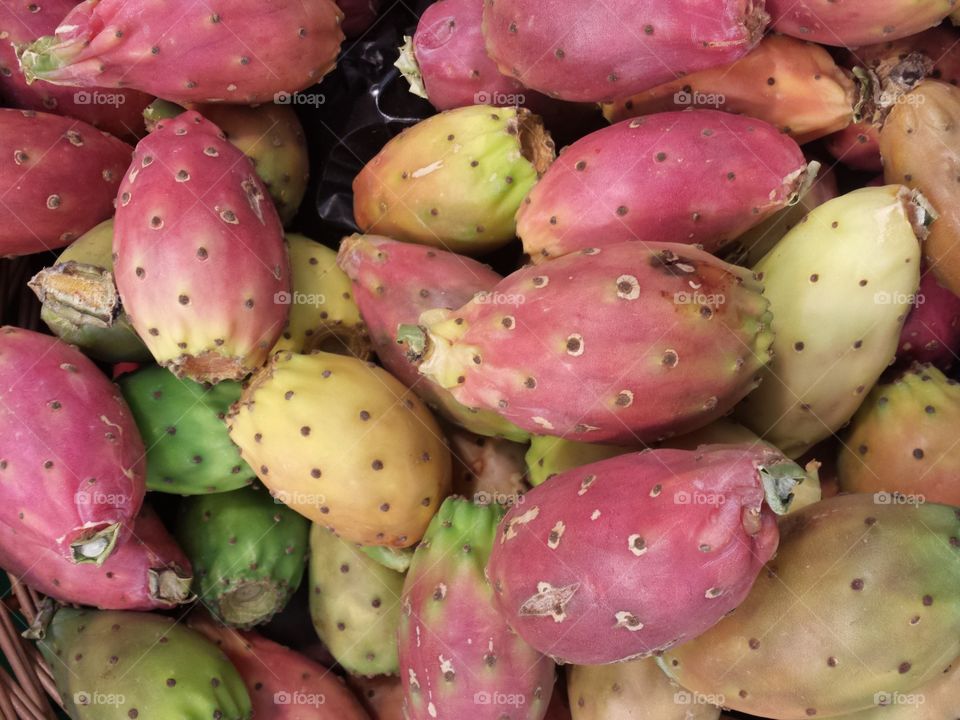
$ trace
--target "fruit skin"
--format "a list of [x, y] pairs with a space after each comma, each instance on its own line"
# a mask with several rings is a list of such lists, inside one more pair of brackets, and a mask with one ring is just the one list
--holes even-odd
[[748, 53], [758, 43], [769, 20], [761, 2], [750, 0], [699, 0], [667, 4], [650, 0], [615, 0], [586, 15], [581, 4], [572, 0], [554, 2], [546, 14], [537, 0], [484, 0], [483, 29], [487, 51], [503, 73], [522, 80], [525, 85], [562, 100], [602, 102], [640, 92], [684, 74], [730, 63]]
[[241, 457], [239, 449], [230, 438], [223, 420], [231, 405], [240, 398], [241, 388], [238, 383], [223, 382], [212, 387], [204, 386], [187, 379], [180, 379], [166, 369], [150, 365], [118, 378], [117, 384], [130, 408], [146, 447], [147, 470], [146, 481], [148, 490], [187, 495], [226, 492], [249, 485], [257, 476]]
[[127, 361], [144, 362], [152, 360], [152, 356], [132, 327], [126, 314], [122, 308], [113, 277], [112, 245], [114, 224], [111, 218], [94, 227], [68, 246], [52, 266], [42, 270], [27, 283], [42, 303], [41, 318], [51, 331], [66, 342], [76, 345], [92, 358], [111, 363]]
[[[517, 214], [517, 231], [532, 262], [537, 263], [588, 248], [609, 246], [629, 241], [698, 244], [712, 252], [780, 210], [797, 201], [812, 173], [797, 143], [763, 121], [710, 110], [695, 110], [681, 113], [664, 113], [628, 120], [590, 134], [567, 147], [531, 192]], [[763, 148], [762, 161], [754, 148]]]
[[290, 277], [280, 221], [263, 185], [246, 157], [224, 138], [220, 130], [196, 112], [187, 112], [173, 119], [158, 122], [156, 129], [138, 144], [130, 170], [124, 176], [117, 199], [114, 245], [115, 279], [124, 306], [134, 326], [158, 362], [180, 376], [203, 382], [242, 379], [262, 364], [286, 322], [288, 307], [276, 301], [278, 293], [290, 292]]
[[889, 695], [890, 705], [885, 707], [879, 707], [843, 716], [848, 720], [925, 720], [952, 717], [960, 712], [960, 663], [954, 662], [939, 675], [913, 692], [905, 695]]
[[724, 695], [726, 707], [756, 715], [794, 720], [842, 715], [871, 707], [879, 694], [911, 692], [934, 679], [960, 652], [960, 566], [956, 560], [960, 551], [960, 509], [939, 505], [877, 504], [870, 495], [841, 495], [819, 503], [780, 521], [781, 541], [776, 560], [766, 566], [743, 605], [701, 637], [665, 653], [660, 665], [688, 691]]
[[247, 628], [266, 622], [283, 609], [299, 586], [305, 570], [309, 525], [306, 519], [270, 497], [262, 487], [253, 487], [217, 495], [190, 497], [181, 503], [176, 535], [195, 568], [197, 594], [206, 607], [224, 622], [234, 627]]
[[116, 543], [129, 535], [145, 494], [144, 447], [131, 413], [116, 388], [81, 351], [55, 338], [32, 331], [7, 326], [0, 329], [0, 427], [6, 440], [0, 467], [0, 523], [26, 540], [52, 549], [71, 562], [102, 564], [115, 548]]
[[213, 12], [208, 6], [152, 5], [146, 7], [134, 0], [90, 0], [75, 7], [58, 25], [57, 31], [16, 50], [28, 83], [41, 80], [60, 85], [134, 88], [179, 104], [220, 102], [249, 105], [273, 101], [277, 93], [297, 91], [316, 83], [333, 68], [343, 36], [339, 24], [343, 16], [332, 0], [277, 0], [266, 15], [258, 0], [239, 0], [220, 12]]
[[0, 4], [0, 34], [4, 38], [0, 43], [0, 98], [5, 106], [52, 113], [78, 119], [124, 140], [135, 140], [144, 133], [139, 115], [151, 100], [151, 96], [129, 89], [116, 89], [93, 88], [89, 91], [79, 91], [75, 88], [57, 86], [43, 82], [28, 84], [21, 72], [14, 45], [31, 43], [35, 38], [54, 32], [58, 24], [77, 4], [72, 0], [46, 0], [42, 3], [34, 3], [29, 0], [13, 0]]
[[375, 22], [381, 6], [381, 0], [336, 0], [339, 7], [345, 16], [341, 23], [341, 27], [347, 38], [354, 38], [360, 36]]
[[858, 113], [858, 90], [849, 72], [839, 67], [825, 49], [817, 45], [781, 35], [769, 35], [747, 55], [731, 64], [708, 69], [675, 79], [646, 91], [603, 106], [604, 115], [612, 123], [633, 117], [694, 107], [715, 107], [726, 112], [745, 115], [763, 120], [788, 134], [801, 145], [847, 127]]
[[348, 684], [361, 701], [372, 720], [405, 720], [402, 713], [402, 699], [403, 693], [402, 682], [399, 677], [387, 676], [379, 676], [372, 678], [366, 678], [359, 676], [347, 676]]
[[402, 327], [400, 334], [420, 364], [420, 372], [442, 384], [464, 405], [495, 411], [530, 433], [555, 435], [570, 440], [621, 444], [652, 441], [699, 428], [722, 416], [755, 387], [759, 369], [768, 361], [772, 339], [768, 306], [750, 272], [725, 263], [690, 245], [632, 242], [574, 254], [512, 273], [483, 298], [475, 299], [458, 310], [431, 310], [421, 316], [419, 327]]
[[478, 720], [542, 720], [554, 687], [554, 662], [537, 652], [512, 631], [495, 606], [493, 592], [483, 574], [505, 509], [495, 504], [479, 506], [464, 498], [450, 497], [442, 505], [415, 554], [403, 588], [402, 603], [403, 611], [399, 625], [400, 675], [404, 683], [404, 709], [410, 720], [427, 720], [438, 717], [471, 718]]
[[670, 679], [662, 672], [652, 657], [629, 662], [596, 666], [571, 666], [567, 669], [568, 687], [572, 720], [717, 720], [719, 712], [717, 705], [706, 701], [712, 698], [695, 697]]
[[630, 447], [571, 441], [563, 437], [544, 436], [533, 436], [525, 457], [529, 483], [535, 487], [568, 470], [628, 453], [640, 451], [643, 447]]
[[878, 501], [889, 500], [890, 493], [922, 498], [926, 502], [960, 506], [960, 446], [956, 446], [956, 428], [960, 418], [960, 386], [933, 366], [916, 364], [889, 383], [876, 385], [853, 419], [845, 441], [839, 448], [838, 474], [842, 492], [881, 493]]
[[240, 447], [242, 455], [275, 497], [313, 521], [332, 528], [345, 539], [359, 544], [409, 547], [420, 539], [437, 507], [449, 491], [451, 479], [451, 459], [440, 429], [423, 403], [384, 370], [354, 358], [320, 352], [308, 356], [280, 352], [252, 378], [227, 419], [232, 438]]
[[56, 611], [39, 646], [52, 671], [67, 713], [73, 720], [127, 720], [132, 717], [157, 717], [205, 720], [215, 716], [227, 720], [248, 720], [252, 717], [250, 698], [240, 675], [221, 650], [201, 635], [171, 618], [142, 612], [81, 610], [64, 607]]
[[926, 214], [916, 196], [901, 185], [860, 189], [821, 205], [787, 235], [753, 268], [763, 283], [773, 314], [774, 360], [763, 372], [764, 382], [737, 409], [738, 420], [791, 457], [797, 457], [844, 425], [854, 414], [869, 390], [893, 359], [908, 307], [919, 285], [920, 243]]
[[397, 326], [407, 323], [416, 323], [422, 313], [433, 308], [458, 308], [478, 294], [490, 291], [503, 278], [486, 265], [457, 254], [378, 236], [356, 234], [342, 240], [337, 261], [352, 282], [353, 293], [380, 363], [395, 377], [412, 390], [447, 420], [477, 434], [488, 436], [500, 436], [522, 443], [529, 435], [491, 411], [475, 411], [458, 403], [448, 391], [421, 375], [407, 357], [404, 348], [396, 342]]
[[391, 237], [396, 240], [424, 244], [466, 254], [483, 253], [505, 245], [515, 237], [515, 213], [528, 192], [554, 159], [554, 143], [536, 116], [526, 109], [478, 105], [450, 110], [417, 123], [389, 141], [353, 180], [355, 221], [362, 231]]
[[883, 168], [879, 144], [879, 128], [866, 120], [858, 123], [854, 123], [827, 138], [824, 145], [827, 150], [832, 156], [845, 165], [853, 169], [866, 172], [881, 172]]
[[388, 568], [367, 556], [360, 548], [338, 537], [322, 526], [314, 524], [310, 530], [309, 593], [311, 619], [317, 634], [340, 664], [350, 673], [367, 676], [394, 674], [398, 672], [397, 629], [401, 614], [400, 596], [405, 575]]
[[907, 364], [914, 362], [929, 363], [944, 370], [952, 369], [960, 349], [960, 297], [940, 285], [933, 273], [923, 268], [916, 301], [908, 316], [901, 334], [897, 357], [898, 363]]
[[956, 124], [960, 119], [960, 89], [946, 83], [929, 80], [920, 85], [895, 106], [889, 115], [880, 136], [881, 150], [884, 160], [884, 176], [887, 182], [899, 182], [922, 191], [939, 215], [924, 245], [924, 257], [942, 284], [956, 294], [960, 292], [960, 249], [955, 246], [960, 233], [960, 212], [951, 153], [942, 153], [942, 147], [954, 147], [960, 131]]
[[144, 505], [135, 521], [130, 536], [119, 542], [110, 556], [99, 566], [92, 564], [75, 564], [64, 558], [50, 543], [38, 544], [32, 540], [26, 540], [15, 530], [0, 524], [0, 565], [30, 587], [63, 603], [79, 604], [114, 610], [141, 610], [166, 609], [191, 600], [190, 586], [193, 578], [189, 560], [170, 535], [152, 509]]
[[133, 151], [129, 145], [80, 121], [44, 113], [0, 108], [0, 156], [5, 157], [0, 174], [0, 187], [6, 188], [0, 216], [0, 256], [9, 257], [41, 252], [65, 246], [111, 215], [116, 191]]
[[594, 665], [644, 657], [697, 637], [738, 606], [746, 596], [762, 566], [777, 550], [777, 515], [764, 503], [765, 495], [780, 513], [789, 505], [792, 478], [803, 478], [803, 471], [771, 448], [748, 445], [705, 446], [695, 451], [661, 449], [628, 454], [594, 463], [559, 475], [525, 495], [523, 503], [512, 508], [501, 523], [499, 541], [495, 543], [487, 570], [501, 612], [516, 632], [537, 649], [564, 663]]

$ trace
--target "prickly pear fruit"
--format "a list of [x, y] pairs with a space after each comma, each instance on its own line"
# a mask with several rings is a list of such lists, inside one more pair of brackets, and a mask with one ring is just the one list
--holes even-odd
[[880, 151], [879, 138], [880, 132], [879, 128], [870, 122], [864, 121], [852, 124], [827, 138], [824, 145], [827, 150], [836, 160], [853, 169], [866, 172], [880, 172], [884, 169]]
[[955, 85], [960, 81], [960, 50], [957, 46], [960, 34], [957, 29], [949, 25], [942, 25], [920, 33], [900, 39], [857, 48], [848, 52], [845, 62], [849, 68], [856, 63], [872, 68], [879, 68], [905, 60], [912, 53], [920, 52], [934, 62], [933, 78]]
[[717, 720], [722, 699], [696, 696], [686, 691], [670, 679], [662, 672], [652, 657], [629, 662], [596, 666], [570, 666], [567, 671], [569, 696], [573, 720]]
[[769, 35], [747, 55], [731, 64], [705, 70], [678, 78], [641, 93], [603, 105], [603, 113], [611, 123], [633, 117], [694, 107], [713, 108], [760, 119], [780, 129], [802, 144], [843, 129], [856, 117], [860, 100], [856, 86], [848, 72], [839, 66], [825, 49], [817, 45], [781, 35]]
[[58, 24], [77, 4], [72, 0], [45, 0], [41, 4], [24, 0], [0, 2], [0, 97], [8, 107], [47, 112], [78, 119], [121, 138], [133, 140], [144, 134], [140, 117], [143, 108], [151, 101], [151, 96], [129, 89], [116, 89], [92, 88], [88, 90], [53, 85], [45, 82], [27, 83], [20, 69], [15, 50], [17, 44], [28, 44], [37, 38], [54, 32]]
[[941, 283], [956, 294], [960, 294], [960, 248], [956, 245], [960, 234], [960, 203], [956, 189], [956, 175], [951, 153], [943, 153], [943, 147], [955, 147], [960, 131], [960, 89], [949, 84], [931, 80], [924, 82], [897, 104], [889, 114], [880, 136], [881, 151], [884, 158], [884, 175], [887, 182], [899, 182], [923, 192], [939, 215], [924, 245], [924, 256]]
[[955, 661], [935, 678], [911, 693], [903, 694], [888, 693], [878, 699], [883, 706], [843, 716], [847, 720], [924, 720], [940, 718], [948, 718], [960, 715], [960, 663]]
[[132, 412], [146, 447], [147, 468], [146, 483], [149, 490], [186, 495], [225, 492], [246, 486], [256, 478], [255, 474], [241, 457], [239, 449], [230, 438], [223, 420], [231, 405], [240, 398], [241, 388], [238, 383], [224, 382], [212, 387], [204, 386], [187, 379], [180, 379], [164, 368], [151, 365], [122, 376], [117, 382]]
[[838, 471], [841, 489], [847, 492], [876, 493], [879, 501], [896, 501], [895, 495], [919, 497], [921, 501], [960, 506], [960, 446], [956, 442], [956, 428], [960, 418], [960, 385], [930, 365], [914, 365], [890, 383], [876, 385], [852, 421], [848, 435], [839, 452]]
[[400, 619], [400, 598], [404, 576], [370, 558], [356, 546], [338, 537], [322, 526], [314, 523], [310, 532], [309, 590], [311, 619], [317, 634], [340, 664], [349, 672], [367, 676], [396, 673], [398, 669], [396, 632]]
[[481, 505], [496, 503], [507, 505], [517, 502], [520, 496], [528, 489], [525, 483], [526, 470], [525, 459], [526, 446], [521, 444], [499, 438], [489, 438], [458, 429], [451, 429], [447, 434], [453, 455], [453, 493], [468, 498]]
[[515, 238], [515, 214], [525, 196], [554, 159], [554, 144], [538, 118], [527, 109], [478, 105], [446, 111], [412, 126], [391, 140], [363, 169], [353, 181], [355, 221], [363, 231], [468, 254], [482, 253], [500, 247]]
[[725, 707], [756, 715], [794, 720], [841, 715], [869, 708], [886, 693], [908, 693], [934, 679], [960, 652], [960, 540], [960, 509], [939, 505], [877, 504], [870, 495], [842, 495], [823, 501], [780, 521], [781, 542], [776, 558], [761, 574], [743, 605], [697, 639], [666, 652], [660, 665], [688, 691], [723, 695]]
[[397, 325], [416, 322], [424, 311], [436, 308], [458, 308], [479, 293], [487, 293], [503, 279], [487, 266], [457, 254], [371, 235], [354, 235], [343, 240], [338, 256], [338, 264], [353, 282], [353, 293], [379, 360], [387, 370], [451, 422], [484, 436], [501, 436], [518, 441], [524, 441], [529, 435], [491, 411], [476, 411], [459, 404], [448, 391], [429, 379], [420, 375], [396, 340]]
[[921, 199], [900, 185], [863, 188], [821, 205], [782, 239], [753, 269], [763, 283], [773, 313], [774, 361], [763, 371], [764, 381], [738, 408], [738, 420], [792, 457], [796, 457], [844, 425], [856, 411], [895, 354], [904, 319], [919, 283], [920, 243], [927, 214]]
[[[587, 135], [566, 149], [531, 192], [517, 214], [517, 231], [532, 262], [537, 263], [587, 248], [604, 247], [629, 241], [659, 241], [702, 245], [707, 251], [714, 251], [773, 214], [798, 201], [815, 169], [810, 169], [798, 145], [791, 139], [763, 121], [710, 110], [696, 110], [682, 113], [665, 113], [629, 120]], [[756, 149], [763, 147], [762, 161]]]
[[381, 0], [336, 0], [339, 7], [345, 16], [341, 23], [341, 27], [347, 38], [354, 38], [361, 35], [372, 26], [376, 19], [381, 5]]
[[409, 568], [415, 548], [411, 547], [407, 548], [395, 548], [383, 546], [357, 546], [361, 551], [369, 557], [385, 567], [400, 573], [405, 573]]
[[[218, 104], [201, 105], [194, 108], [223, 131], [229, 141], [251, 159], [258, 175], [268, 190], [283, 224], [288, 225], [297, 212], [304, 196], [309, 176], [309, 161], [303, 128], [292, 107], [271, 103], [254, 107]], [[181, 106], [158, 99], [142, 113], [148, 127], [154, 127], [159, 120], [176, 117], [185, 111]]]
[[528, 479], [531, 485], [535, 487], [568, 470], [628, 453], [638, 451], [645, 448], [588, 443], [567, 440], [561, 437], [547, 436], [533, 436], [525, 457]]
[[114, 385], [76, 348], [44, 334], [12, 327], [0, 327], [0, 423], [6, 440], [0, 462], [0, 523], [18, 534], [22, 540], [50, 548], [75, 563], [103, 563], [115, 549], [116, 542], [128, 536], [145, 495], [144, 447], [131, 413]]
[[695, 451], [659, 449], [619, 456], [560, 474], [530, 492], [505, 516], [487, 570], [503, 615], [521, 637], [542, 652], [570, 664], [602, 664], [651, 655], [698, 636], [739, 605], [746, 596], [762, 566], [775, 552], [778, 538], [775, 512], [787, 509], [794, 481], [803, 477], [803, 470], [768, 447], [745, 445], [706, 446]]
[[250, 698], [240, 675], [221, 650], [198, 633], [182, 625], [174, 618], [138, 612], [81, 610], [64, 607], [56, 611], [39, 646], [52, 671], [66, 711], [73, 720], [124, 720], [153, 717], [205, 720], [216, 717], [225, 720], [247, 720], [252, 717]]
[[514, 633], [495, 607], [493, 592], [484, 574], [504, 509], [497, 505], [479, 506], [464, 498], [450, 497], [443, 503], [417, 550], [403, 587], [402, 608], [398, 636], [400, 655], [400, 675], [404, 683], [404, 708], [409, 720], [426, 720], [445, 717], [484, 720], [542, 720], [554, 686], [554, 664]]
[[25, 539], [15, 530], [0, 524], [0, 566], [34, 589], [64, 603], [78, 604], [118, 610], [148, 610], [169, 608], [189, 600], [192, 575], [189, 561], [152, 510], [144, 504], [133, 526], [132, 534], [118, 543], [113, 552], [100, 566], [92, 564], [75, 564], [63, 557], [49, 542], [41, 544]]
[[309, 524], [307, 520], [282, 504], [275, 502], [262, 487], [242, 489], [214, 496], [190, 497], [181, 503], [177, 537], [194, 566], [197, 593], [203, 603], [228, 625], [246, 628], [266, 622], [283, 609], [300, 584], [306, 565]]
[[463, 404], [497, 412], [526, 431], [591, 442], [631, 443], [650, 441], [698, 428], [724, 415], [755, 386], [759, 369], [768, 361], [771, 342], [767, 304], [749, 271], [731, 266], [694, 247], [676, 244], [631, 242], [570, 255], [543, 265], [521, 269], [499, 283], [486, 297], [505, 299], [497, 304], [478, 297], [458, 310], [431, 310], [421, 316], [419, 326], [402, 326], [400, 334], [420, 364], [420, 372], [446, 387]]
[[369, 343], [356, 302], [353, 298], [350, 280], [336, 265], [337, 252], [302, 235], [288, 234], [286, 239], [291, 270], [291, 292], [282, 298], [290, 307], [288, 322], [272, 353], [279, 351], [307, 352], [318, 349], [344, 354], [348, 353], [365, 359]]
[[84, 87], [133, 88], [177, 103], [206, 103], [219, 102], [249, 105], [273, 101], [276, 94], [300, 90], [317, 82], [333, 68], [343, 35], [338, 24], [343, 16], [332, 0], [282, 1], [273, 3], [267, 15], [258, 0], [238, 0], [218, 12], [205, 5], [159, 4], [145, 6], [134, 0], [97, 0], [78, 5], [61, 21], [54, 34], [43, 37], [16, 51], [28, 84], [40, 79], [54, 84]]
[[71, 244], [57, 259], [56, 264], [40, 271], [28, 284], [42, 303], [41, 317], [46, 325], [59, 337], [66, 342], [76, 345], [93, 358], [112, 363], [125, 361], [144, 362], [152, 360], [152, 356], [134, 330], [121, 306], [113, 277], [112, 245], [114, 224], [111, 218], [94, 227]]
[[451, 459], [438, 425], [420, 400], [384, 370], [355, 358], [320, 352], [309, 356], [279, 353], [252, 378], [228, 418], [229, 429], [243, 456], [276, 498], [317, 523], [333, 528], [347, 540], [363, 544], [407, 547], [417, 543], [450, 487]]
[[280, 221], [263, 185], [245, 156], [226, 140], [219, 129], [194, 111], [158, 123], [156, 129], [138, 144], [132, 163], [121, 184], [115, 220], [115, 280], [128, 316], [158, 362], [181, 376], [205, 383], [241, 379], [261, 365], [284, 327], [288, 307], [276, 300], [278, 294], [290, 291], [288, 266]]
[[80, 121], [49, 114], [0, 108], [0, 156], [5, 157], [0, 174], [0, 187], [5, 188], [0, 213], [0, 256], [17, 256], [63, 247], [113, 214], [113, 200], [132, 153], [130, 146]]
[[563, 100], [602, 102], [637, 93], [682, 75], [733, 62], [748, 53], [760, 39], [769, 19], [761, 3], [754, 0], [694, 0], [682, 3], [665, 3], [652, 0], [614, 0], [583, 14], [583, 5], [573, 0], [553, 2], [547, 14], [536, 0], [485, 0], [483, 28], [488, 53], [504, 74], [517, 78], [527, 86]]
[[943, 370], [949, 370], [955, 363], [960, 346], [960, 297], [939, 284], [934, 273], [923, 268], [918, 292], [901, 334], [897, 356], [898, 362], [908, 364], [913, 362], [930, 363]]
[[402, 703], [403, 693], [402, 682], [399, 677], [387, 676], [379, 676], [371, 678], [366, 678], [359, 676], [347, 676], [347, 683], [360, 699], [372, 720], [405, 720], [402, 713]]

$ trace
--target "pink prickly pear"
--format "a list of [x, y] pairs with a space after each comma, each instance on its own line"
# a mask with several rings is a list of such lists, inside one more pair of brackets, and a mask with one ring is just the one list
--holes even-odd
[[151, 100], [150, 96], [133, 90], [116, 88], [109, 89], [95, 88], [88, 90], [57, 86], [46, 82], [27, 83], [20, 69], [15, 50], [16, 45], [32, 42], [36, 38], [54, 32], [60, 21], [78, 4], [73, 0], [45, 0], [41, 3], [24, 0], [8, 0], [0, 4], [0, 98], [11, 107], [48, 112], [81, 120], [121, 138], [134, 140], [144, 134], [140, 113]]
[[0, 328], [0, 422], [5, 440], [0, 459], [0, 523], [26, 540], [52, 549], [75, 563], [103, 563], [112, 553], [117, 542], [128, 534], [145, 495], [145, 451], [135, 423], [117, 388], [76, 348], [47, 335], [11, 327]]
[[0, 524], [0, 566], [31, 587], [63, 603], [84, 605], [116, 610], [146, 610], [170, 608], [189, 599], [192, 578], [189, 561], [152, 510], [144, 504], [133, 526], [132, 534], [117, 544], [113, 553], [99, 566], [91, 564], [74, 564], [47, 543], [41, 544], [23, 538], [17, 530]]
[[341, 25], [342, 30], [347, 38], [354, 38], [361, 35], [374, 23], [380, 10], [381, 0], [336, 0], [338, 6], [344, 15]]
[[487, 50], [502, 72], [520, 80], [527, 86], [564, 100], [591, 102], [608, 101], [648, 89], [681, 75], [732, 62], [746, 54], [761, 37], [769, 19], [758, 0], [687, 0], [681, 3], [652, 0], [613, 0], [584, 13], [582, 3], [572, 0], [554, 1], [546, 13], [539, 0], [485, 0], [483, 26]]
[[123, 180], [118, 197], [114, 243], [116, 284], [131, 322], [156, 359], [179, 375], [202, 382], [241, 379], [261, 365], [285, 326], [288, 305], [276, 301], [277, 294], [289, 292], [290, 279], [280, 220], [263, 184], [242, 152], [224, 138], [219, 129], [194, 111], [157, 124], [157, 129], [138, 144], [132, 165]]
[[400, 674], [404, 684], [404, 709], [409, 720], [430, 720], [434, 718], [469, 718], [473, 720], [542, 720], [554, 687], [554, 664], [516, 635], [495, 607], [493, 592], [483, 573], [497, 536], [496, 528], [505, 511], [497, 505], [478, 506], [463, 498], [451, 497], [439, 509], [415, 554], [403, 588], [401, 620], [399, 630]]
[[920, 284], [913, 308], [908, 316], [900, 337], [897, 360], [903, 363], [930, 363], [944, 370], [949, 370], [954, 364], [960, 351], [960, 298], [949, 290], [941, 286], [932, 272], [926, 271], [921, 274]]
[[113, 201], [132, 152], [130, 146], [82, 122], [50, 114], [0, 108], [0, 154], [4, 159], [0, 171], [0, 191], [4, 194], [0, 207], [0, 256], [24, 255], [63, 247], [113, 214]]
[[879, 128], [868, 121], [861, 121], [850, 125], [846, 128], [831, 135], [825, 140], [825, 148], [836, 160], [853, 169], [866, 172], [881, 172], [883, 168], [879, 144]]
[[563, 473], [532, 490], [503, 519], [487, 570], [500, 608], [510, 625], [535, 648], [563, 662], [588, 665], [603, 664], [650, 655], [699, 636], [740, 604], [747, 595], [762, 566], [774, 554], [778, 541], [776, 516], [764, 503], [765, 495], [774, 511], [784, 512], [795, 480], [805, 477], [801, 469], [770, 448], [747, 445], [704, 446], [696, 451], [659, 449], [615, 457]]
[[708, 110], [679, 113], [663, 113], [622, 122], [589, 135], [568, 146], [533, 189], [517, 213], [517, 232], [534, 264], [575, 251], [629, 241], [701, 244], [709, 252], [717, 249], [770, 216], [797, 201], [811, 173], [797, 143], [764, 121]]
[[82, 87], [131, 87], [174, 102], [221, 102], [251, 104], [273, 101], [277, 93], [298, 91], [319, 81], [334, 65], [343, 35], [339, 25], [343, 15], [332, 0], [275, 0], [266, 13], [260, 0], [234, 0], [216, 11], [207, 4], [182, 1], [143, 4], [137, 0], [88, 0], [76, 6], [60, 23], [53, 35], [43, 36], [17, 52], [28, 83], [37, 80]]
[[755, 387], [760, 369], [769, 361], [772, 341], [768, 304], [749, 271], [724, 263], [694, 246], [633, 242], [581, 252], [512, 273], [492, 290], [456, 310], [430, 310], [421, 315], [419, 326], [401, 326], [400, 334], [419, 363], [420, 372], [449, 390], [458, 401], [469, 407], [493, 411], [530, 433], [556, 435], [572, 440], [626, 444], [656, 440], [700, 428], [725, 414]]

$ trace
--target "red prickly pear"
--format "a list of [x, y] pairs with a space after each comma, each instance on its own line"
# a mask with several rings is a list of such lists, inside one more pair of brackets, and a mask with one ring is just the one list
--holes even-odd
[[80, 121], [49, 114], [0, 108], [0, 154], [4, 159], [0, 173], [0, 190], [4, 194], [0, 207], [0, 255], [5, 257], [35, 253], [63, 247], [112, 215], [115, 195], [132, 153], [130, 146]]
[[913, 362], [930, 363], [944, 371], [952, 368], [960, 351], [960, 298], [949, 290], [941, 286], [932, 272], [926, 270], [922, 275], [913, 308], [908, 316], [901, 334], [897, 357], [899, 362], [908, 364]]
[[846, 128], [828, 137], [824, 144], [827, 151], [837, 160], [852, 169], [867, 172], [881, 172], [883, 168], [879, 143], [879, 128], [870, 122], [862, 121], [850, 125]]
[[381, 0], [336, 0], [338, 6], [344, 15], [341, 26], [343, 32], [347, 38], [355, 38], [361, 35], [374, 23], [380, 10]]
[[503, 519], [487, 570], [501, 611], [513, 629], [536, 649], [563, 662], [586, 665], [604, 664], [651, 655], [704, 633], [745, 599], [764, 563], [772, 557], [779, 543], [775, 511], [784, 512], [791, 498], [794, 481], [804, 478], [803, 470], [769, 447], [746, 445], [714, 445], [694, 451], [663, 449], [618, 456], [563, 473], [530, 491]]
[[77, 4], [75, 0], [45, 0], [41, 3], [24, 0], [8, 0], [0, 4], [0, 97], [11, 107], [53, 113], [81, 120], [121, 138], [134, 140], [144, 134], [140, 115], [152, 98], [135, 90], [115, 88], [92, 88], [88, 90], [58, 86], [45, 82], [27, 83], [20, 69], [14, 46], [31, 42], [36, 38], [53, 33], [60, 22]]
[[274, 102], [276, 94], [297, 91], [316, 83], [333, 68], [343, 35], [339, 25], [343, 15], [332, 0], [276, 0], [266, 13], [260, 0], [235, 0], [216, 12], [206, 3], [169, 2], [144, 4], [136, 0], [89, 0], [76, 6], [60, 23], [55, 32], [18, 49], [18, 57], [28, 83], [41, 80], [60, 85], [134, 88], [171, 101], [182, 103], [224, 102], [239, 104]]
[[757, 0], [690, 0], [680, 3], [651, 0], [614, 0], [592, 8], [588, 14], [577, 0], [553, 1], [546, 13], [540, 0], [485, 0], [483, 26], [487, 50], [502, 72], [518, 79], [527, 86], [563, 100], [602, 102], [646, 90], [681, 75], [730, 63], [748, 53], [761, 37], [770, 18]]
[[535, 187], [517, 213], [517, 231], [532, 262], [538, 263], [585, 248], [606, 246], [628, 241], [701, 244], [707, 251], [714, 251], [770, 216], [797, 201], [811, 173], [797, 143], [764, 121], [708, 110], [679, 113], [664, 113], [622, 122], [593, 133], [568, 146]]
[[399, 630], [400, 674], [404, 684], [404, 709], [409, 720], [431, 720], [435, 718], [469, 718], [473, 720], [542, 720], [555, 685], [554, 664], [513, 632], [495, 606], [493, 592], [484, 573], [504, 510], [498, 505], [478, 506], [463, 498], [451, 497], [439, 509], [413, 558], [401, 595], [402, 611]]
[[0, 566], [31, 587], [63, 603], [84, 605], [113, 610], [148, 610], [169, 608], [189, 600], [192, 577], [189, 561], [152, 510], [144, 504], [133, 526], [132, 534], [117, 544], [113, 553], [100, 566], [72, 563], [48, 543], [42, 545], [24, 539], [17, 530], [0, 525]]
[[103, 563], [114, 550], [116, 542], [128, 535], [145, 495], [145, 451], [135, 423], [117, 388], [76, 348], [47, 335], [11, 327], [0, 328], [0, 389], [0, 418], [5, 439], [0, 466], [0, 523], [24, 540], [55, 549], [59, 555], [76, 563]]
[[555, 435], [571, 440], [626, 444], [651, 441], [700, 428], [725, 414], [756, 386], [758, 373], [769, 360], [772, 337], [768, 304], [749, 271], [725, 263], [691, 245], [633, 242], [571, 254], [544, 265], [523, 268], [458, 310], [432, 310], [422, 314], [418, 326], [401, 326], [399, 333], [423, 375], [433, 379], [467, 407], [493, 411], [530, 433]]
[[157, 124], [157, 129], [138, 144], [132, 163], [121, 184], [115, 220], [115, 279], [125, 309], [134, 327], [158, 362], [180, 375], [202, 382], [242, 379], [262, 364], [284, 327], [289, 306], [276, 299], [291, 288], [282, 228], [276, 211], [252, 165], [240, 151], [226, 140], [218, 128], [194, 111]]

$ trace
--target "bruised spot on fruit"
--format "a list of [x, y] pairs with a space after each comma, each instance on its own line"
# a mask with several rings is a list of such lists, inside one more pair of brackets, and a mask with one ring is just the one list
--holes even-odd
[[555, 549], [558, 547], [565, 530], [565, 524], [559, 520], [551, 530], [548, 536], [547, 545], [550, 549]]
[[566, 607], [579, 589], [581, 583], [576, 583], [561, 587], [554, 587], [549, 583], [541, 581], [537, 585], [537, 593], [529, 598], [521, 604], [518, 612], [521, 617], [527, 616], [536, 617], [552, 617], [555, 622], [560, 623], [566, 619]]
[[635, 632], [643, 629], [644, 625], [634, 614], [627, 611], [617, 611], [614, 616], [616, 620], [615, 627], [620, 628], [624, 628], [632, 632]]
[[537, 518], [539, 514], [539, 507], [536, 506], [513, 518], [512, 518], [505, 523], [503, 532], [501, 538], [501, 544], [507, 540], [513, 539], [517, 536], [519, 527], [523, 526], [531, 522]]
[[581, 482], [580, 487], [578, 490], [578, 496], [583, 496], [594, 483], [597, 479], [597, 475], [590, 474], [585, 477]]

